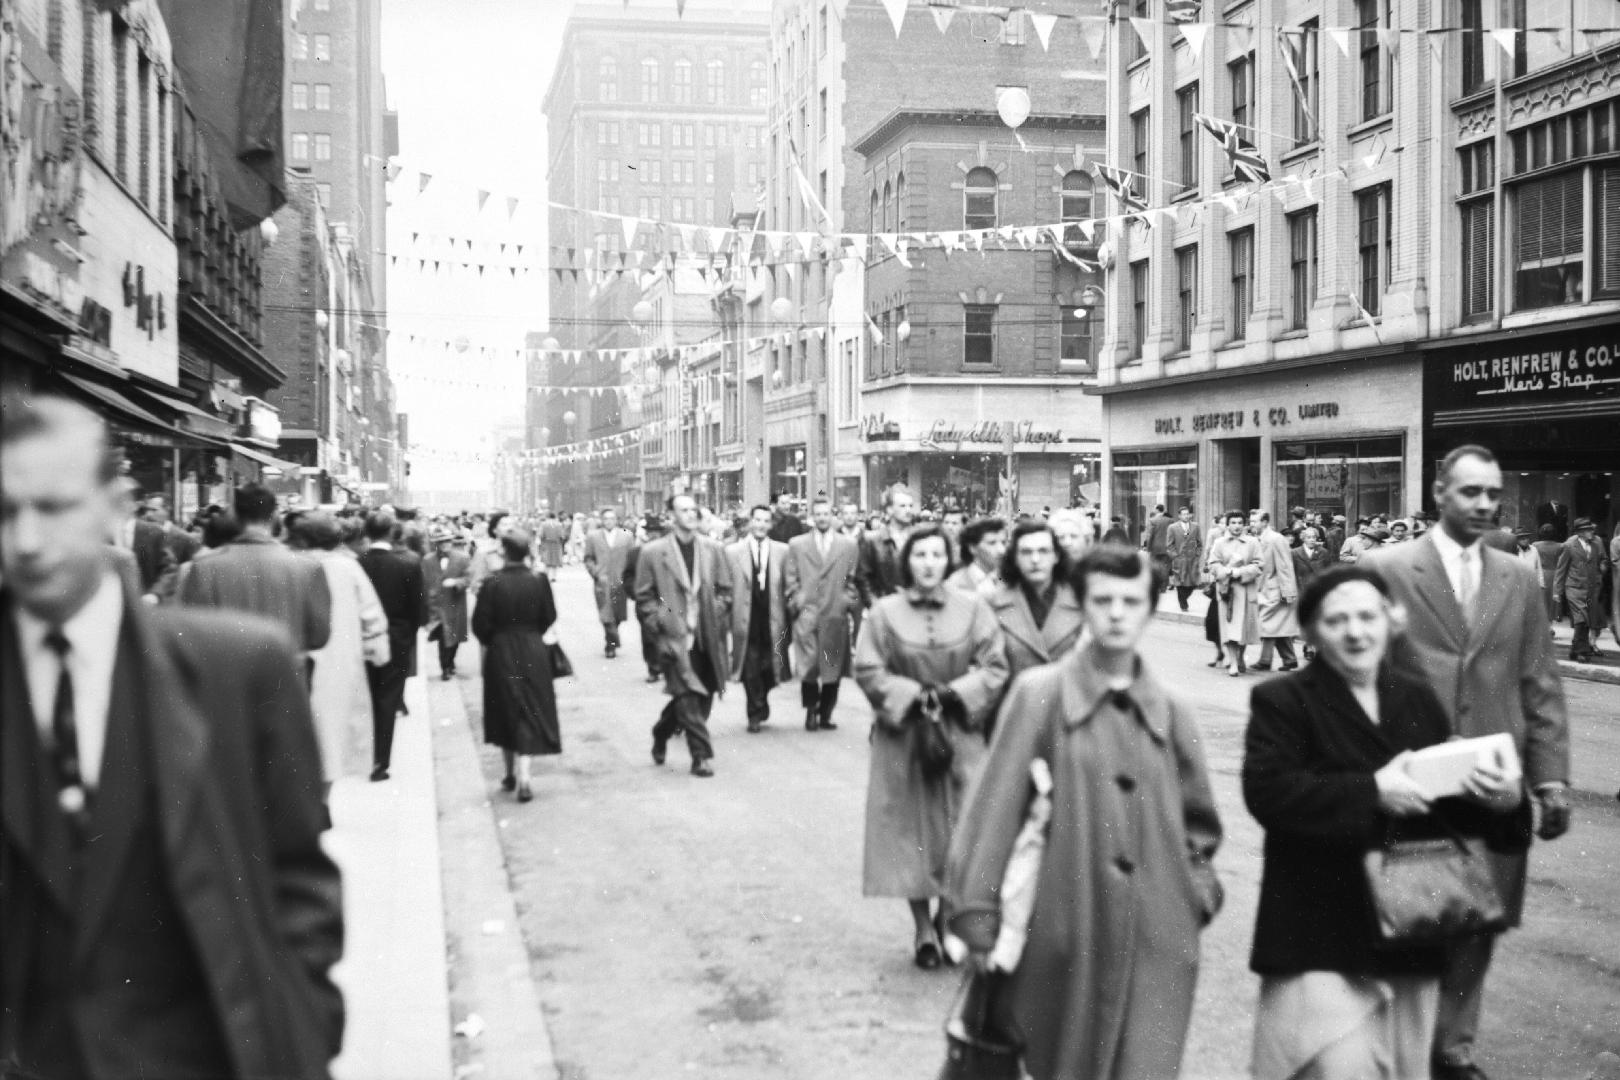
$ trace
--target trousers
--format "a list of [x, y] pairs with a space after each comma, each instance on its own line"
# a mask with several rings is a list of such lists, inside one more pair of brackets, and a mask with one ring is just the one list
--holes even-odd
[[814, 711], [819, 722], [823, 724], [829, 723], [839, 695], [840, 681], [823, 683], [816, 679], [809, 679], [801, 682], [801, 700], [804, 708], [808, 711]]
[[456, 658], [460, 643], [447, 643], [441, 639], [437, 643], [440, 668], [442, 673], [449, 673], [454, 670]]
[[1465, 1064], [1473, 1061], [1473, 1049], [1482, 1008], [1484, 985], [1493, 955], [1495, 935], [1486, 934], [1463, 938], [1447, 946], [1446, 966], [1441, 975], [1438, 1016], [1434, 1031], [1434, 1058], [1452, 1064]]
[[397, 712], [403, 703], [407, 673], [404, 664], [392, 662], [380, 667], [368, 665], [366, 670], [372, 699], [374, 749], [374, 765], [385, 770], [389, 768]]
[[747, 720], [751, 723], [759, 723], [768, 719], [770, 712], [767, 694], [776, 684], [773, 656], [768, 642], [762, 645], [751, 642], [747, 647], [742, 672], [742, 680], [745, 692]]
[[604, 621], [602, 625], [604, 634], [605, 646], [616, 650], [621, 646], [618, 622]]
[[693, 762], [710, 759], [715, 755], [707, 724], [715, 695], [686, 692], [674, 696], [665, 706], [652, 732], [656, 741], [665, 742], [683, 732]]

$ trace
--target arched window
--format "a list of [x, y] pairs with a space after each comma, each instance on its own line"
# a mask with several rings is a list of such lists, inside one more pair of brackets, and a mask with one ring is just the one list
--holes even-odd
[[895, 183], [896, 232], [904, 232], [907, 227], [906, 184], [904, 174], [902, 173], [897, 176]]
[[599, 99], [606, 102], [616, 101], [618, 97], [617, 74], [616, 61], [612, 56], [600, 58], [599, 65]]
[[723, 101], [725, 85], [724, 62], [718, 59], [712, 59], [706, 63], [706, 100], [708, 104], [719, 104]]
[[982, 166], [972, 169], [967, 175], [964, 190], [964, 229], [988, 229], [998, 227], [997, 212], [998, 181], [995, 171]]
[[766, 68], [763, 61], [755, 61], [750, 64], [749, 73], [749, 103], [751, 107], [762, 107], [766, 105], [767, 92], [766, 73]]
[[676, 61], [673, 66], [673, 93], [675, 102], [681, 104], [692, 104], [693, 92], [693, 70], [691, 62], [683, 58]]
[[646, 58], [641, 61], [642, 100], [650, 102], [658, 100], [660, 85], [660, 66], [658, 60], [654, 58]]
[[892, 188], [890, 183], [886, 181], [883, 188], [882, 201], [881, 231], [886, 232], [893, 232], [892, 204]]
[[1089, 219], [1093, 214], [1093, 182], [1089, 173], [1079, 170], [1071, 170], [1063, 176], [1061, 184], [1061, 221], [1066, 223]]

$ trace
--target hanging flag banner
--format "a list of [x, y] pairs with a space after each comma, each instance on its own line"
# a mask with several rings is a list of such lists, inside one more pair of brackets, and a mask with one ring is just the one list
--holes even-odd
[[906, 12], [908, 0], [882, 0], [883, 4], [893, 25], [896, 38], [900, 36], [901, 31]]
[[1138, 212], [1147, 209], [1147, 203], [1134, 189], [1135, 174], [1095, 162], [1091, 165], [1098, 176], [1127, 211]]
[[1218, 141], [1226, 154], [1233, 170], [1242, 179], [1256, 183], [1264, 183], [1272, 178], [1264, 158], [1256, 147], [1243, 138], [1235, 123], [1200, 113], [1194, 113], [1194, 119]]

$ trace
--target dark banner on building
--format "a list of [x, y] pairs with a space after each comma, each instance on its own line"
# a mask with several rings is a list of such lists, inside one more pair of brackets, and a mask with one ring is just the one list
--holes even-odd
[[1518, 334], [1507, 338], [1431, 350], [1426, 353], [1424, 367], [1424, 402], [1429, 413], [1464, 410], [1568, 404], [1620, 398], [1620, 323], [1573, 330]]

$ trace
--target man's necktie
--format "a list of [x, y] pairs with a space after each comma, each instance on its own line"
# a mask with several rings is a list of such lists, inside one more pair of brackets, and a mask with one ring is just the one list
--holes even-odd
[[70, 643], [60, 629], [53, 629], [46, 635], [45, 644], [58, 656], [60, 672], [52, 715], [52, 756], [57, 778], [59, 806], [71, 823], [75, 841], [82, 842], [87, 824], [87, 794], [80, 762], [76, 727], [73, 683], [68, 663]]
[[1474, 572], [1475, 553], [1469, 549], [1464, 549], [1460, 559], [1458, 600], [1466, 621], [1471, 624], [1474, 620], [1477, 606], [1477, 584]]

